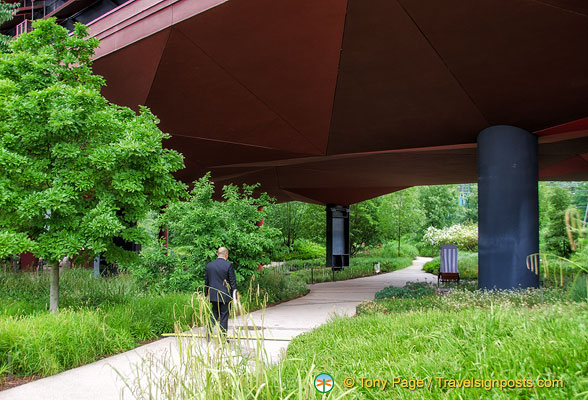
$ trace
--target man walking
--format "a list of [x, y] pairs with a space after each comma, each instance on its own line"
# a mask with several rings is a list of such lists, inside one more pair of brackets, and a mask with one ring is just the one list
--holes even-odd
[[218, 258], [206, 265], [205, 274], [205, 293], [212, 305], [211, 327], [218, 321], [222, 332], [226, 333], [228, 328], [229, 306], [230, 301], [237, 296], [237, 283], [232, 263], [228, 262], [228, 250], [224, 247], [220, 247], [217, 252]]

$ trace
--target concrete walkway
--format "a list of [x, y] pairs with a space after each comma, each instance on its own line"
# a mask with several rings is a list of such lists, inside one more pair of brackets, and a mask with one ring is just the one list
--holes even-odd
[[[422, 265], [432, 259], [418, 257], [410, 267], [394, 272], [368, 277], [335, 282], [330, 282], [308, 285], [310, 291], [308, 295], [250, 314], [249, 322], [263, 328], [266, 337], [291, 338], [325, 323], [333, 314], [354, 316], [356, 306], [364, 300], [372, 300], [376, 292], [387, 286], [403, 286], [407, 282], [436, 282], [437, 276], [423, 272]], [[137, 367], [146, 356], [158, 357], [177, 351], [177, 338], [166, 338], [121, 354], [11, 389], [0, 392], [0, 400], [95, 400], [115, 400], [120, 398], [129, 399], [134, 398], [129, 390], [125, 388], [115, 369], [123, 376], [130, 376], [137, 372]], [[289, 342], [265, 340], [264, 343], [267, 354], [274, 360], [279, 359]], [[230, 320], [229, 327], [239, 326], [239, 321]]]

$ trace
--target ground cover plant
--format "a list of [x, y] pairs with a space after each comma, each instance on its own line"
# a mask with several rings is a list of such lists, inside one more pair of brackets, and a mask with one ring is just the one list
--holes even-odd
[[404, 287], [400, 287], [390, 286], [383, 289], [379, 291], [375, 294], [375, 299], [400, 298], [420, 298], [425, 296], [432, 295], [436, 293], [435, 289], [428, 283], [408, 282]]
[[[327, 372], [334, 376], [335, 383], [334, 396], [346, 389], [343, 383], [346, 376], [355, 379], [356, 392], [346, 398], [458, 399], [463, 398], [526, 398], [569, 399], [588, 390], [586, 379], [588, 371], [588, 332], [586, 325], [588, 310], [586, 303], [568, 304], [553, 304], [527, 308], [497, 302], [490, 308], [465, 307], [457, 313], [440, 309], [387, 313], [377, 312], [353, 318], [339, 318], [293, 340], [288, 349], [288, 358], [282, 365], [281, 381], [295, 384], [298, 369], [311, 364], [316, 371]], [[487, 389], [483, 388], [452, 388], [439, 382], [438, 378], [465, 380], [472, 378], [506, 380], [526, 379], [537, 385], [539, 379], [552, 380], [564, 387], [538, 388]], [[360, 380], [361, 376], [389, 380], [387, 389], [361, 387]], [[424, 380], [424, 387], [412, 390], [391, 383], [393, 378]]]

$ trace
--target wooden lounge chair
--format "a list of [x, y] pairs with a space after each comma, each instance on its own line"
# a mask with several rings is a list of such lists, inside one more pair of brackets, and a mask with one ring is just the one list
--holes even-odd
[[457, 246], [453, 245], [443, 245], [440, 249], [440, 267], [438, 275], [438, 287], [441, 282], [445, 282], [454, 281], [459, 282], [460, 278], [458, 267], [458, 250]]

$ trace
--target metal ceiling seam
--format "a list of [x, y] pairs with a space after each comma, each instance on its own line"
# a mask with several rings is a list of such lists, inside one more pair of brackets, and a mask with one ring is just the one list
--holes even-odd
[[301, 137], [313, 148], [317, 151], [317, 154], [322, 154], [323, 152], [305, 135], [301, 132], [283, 115], [272, 107], [255, 93], [246, 85], [227, 69], [204, 49], [188, 36], [179, 29], [176, 30], [183, 35], [187, 40], [195, 46], [207, 57], [239, 85], [254, 97], [272, 113], [292, 129]]
[[165, 51], [166, 51], [168, 42], [171, 36], [171, 31], [174, 27], [170, 28], [169, 28], [166, 39], [158, 59], [156, 68], [150, 83], [149, 86], [147, 93], [143, 102], [143, 105], [146, 105], [152, 89], [154, 83], [158, 73]]
[[572, 10], [559, 6], [539, 0], [527, 0], [527, 1], [540, 4], [546, 7], [554, 8], [567, 13], [574, 14], [584, 17], [588, 17], [588, 15], [574, 10]]
[[[270, 150], [282, 152], [289, 152], [285, 150], [278, 148], [253, 144], [232, 141], [228, 141], [224, 139], [218, 139], [187, 135], [174, 133], [172, 136], [176, 137], [180, 137], [189, 139], [200, 140], [218, 143], [224, 143], [238, 146], [249, 147], [257, 148], [265, 150]], [[304, 155], [308, 153], [290, 152], [292, 154], [297, 154]], [[312, 156], [312, 153], [307, 155]]]
[[327, 135], [327, 142], [325, 148], [324, 154], [325, 156], [329, 154], [329, 147], [331, 135], [333, 128], [333, 118], [335, 106], [335, 101], [339, 84], [339, 75], [341, 67], [341, 61], [343, 54], [343, 45], [345, 36], [349, 6], [351, 0], [346, 0], [346, 9], [343, 24], [343, 28], [341, 38], [339, 56], [336, 73], [337, 74], [336, 78], [335, 87], [333, 91], [332, 101], [331, 108], [329, 124]]
[[402, 9], [406, 15], [411, 21], [441, 62], [462, 91], [467, 97], [471, 103], [478, 112], [480, 116], [486, 123], [489, 127], [491, 125], [488, 120], [484, 114], [481, 110], [476, 102], [457, 77], [444, 59], [428, 37], [410, 13], [402, 3], [401, 0], [395, 0]]

